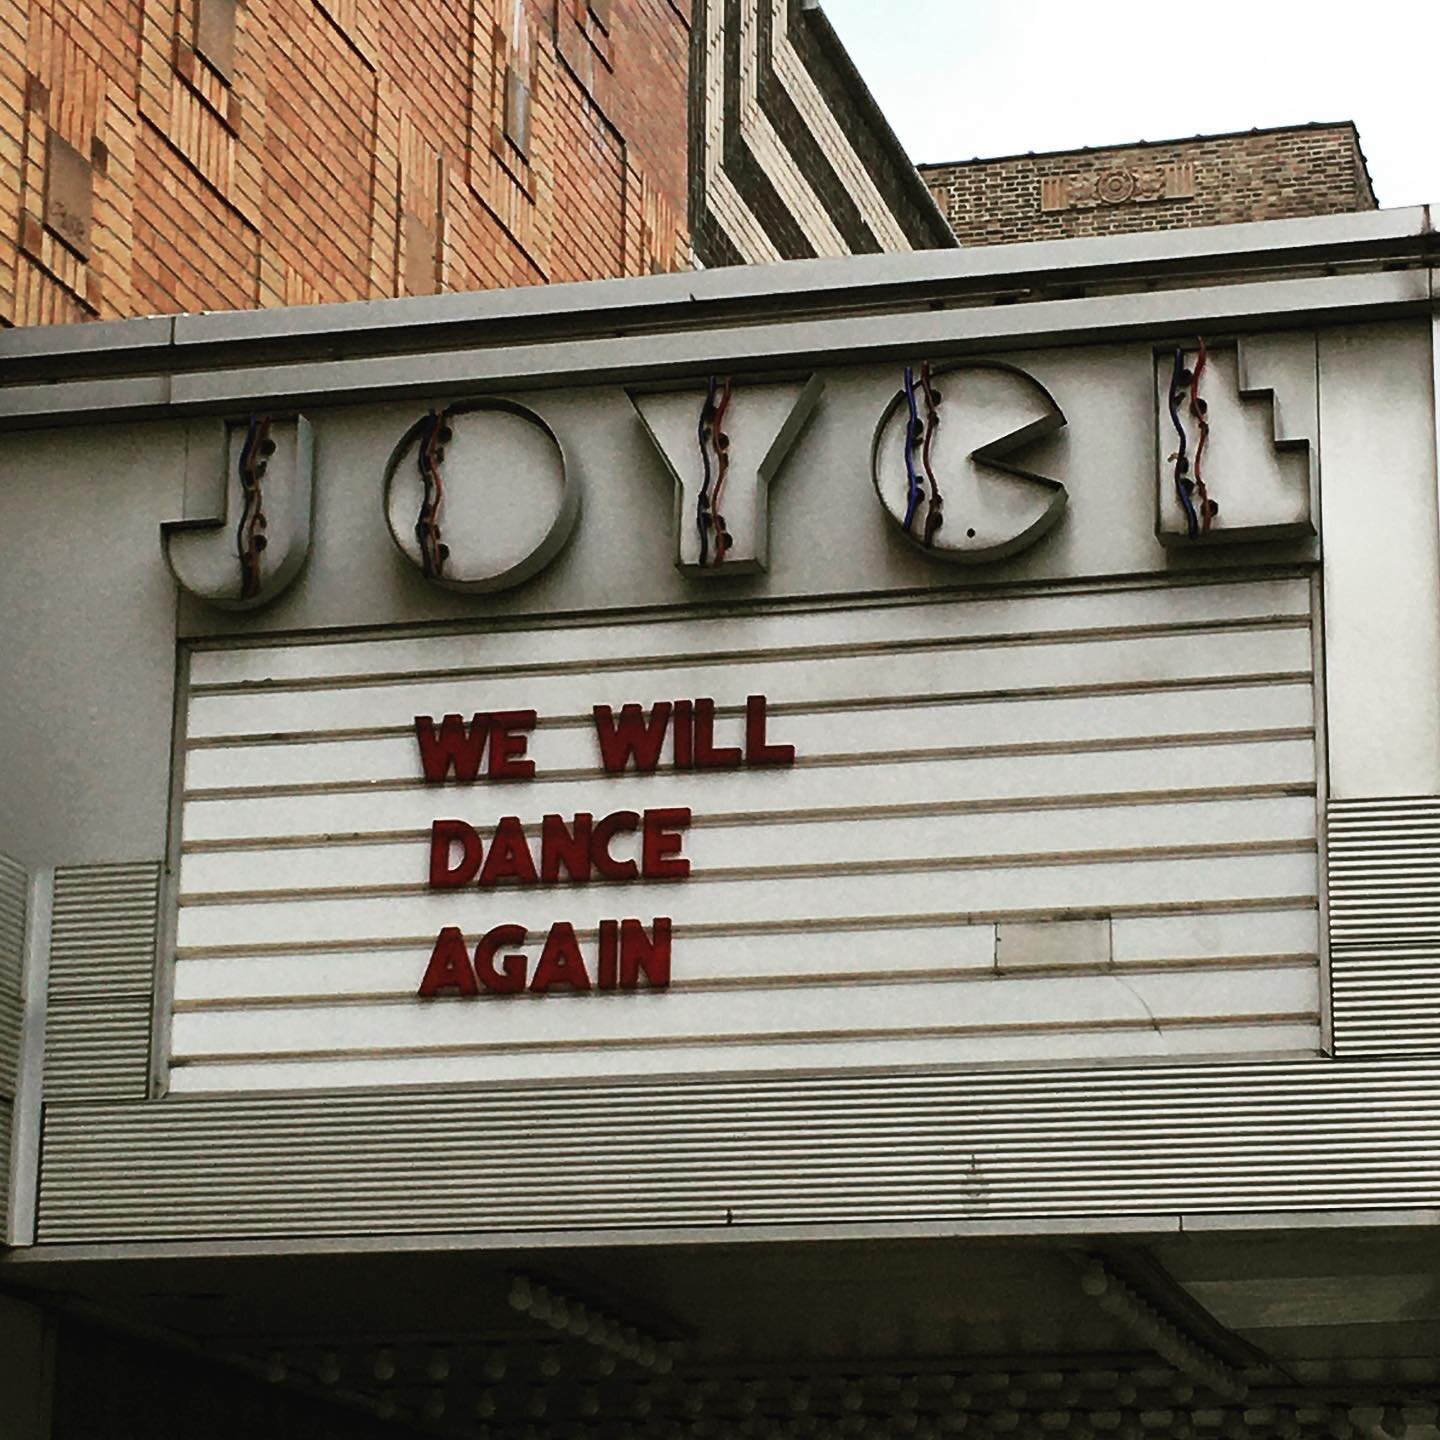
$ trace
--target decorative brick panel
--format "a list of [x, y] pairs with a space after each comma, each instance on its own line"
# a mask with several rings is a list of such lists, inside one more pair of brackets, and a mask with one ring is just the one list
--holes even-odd
[[400, 210], [397, 243], [398, 268], [397, 293], [420, 295], [435, 293], [440, 287], [443, 264], [440, 242], [443, 224], [442, 190], [444, 168], [439, 155], [407, 115], [403, 115], [399, 126], [400, 176]]
[[[7, 232], [19, 241], [1, 288], [12, 293], [10, 318], [21, 323], [43, 323], [94, 316], [99, 276], [89, 265], [98, 243], [102, 249], [112, 238], [99, 232], [112, 224], [113, 189], [120, 178], [111, 164], [107, 133], [111, 79], [89, 36], [72, 33], [49, 15], [33, 10], [27, 17], [24, 47], [8, 60], [21, 84], [19, 114], [0, 110], [0, 147], [19, 160], [18, 183], [9, 193], [16, 214]], [[95, 167], [96, 147], [106, 163]]]
[[82, 260], [88, 260], [90, 255], [93, 200], [93, 169], [89, 158], [52, 129], [47, 136], [45, 167], [44, 223], [47, 229], [69, 247]]
[[237, 0], [196, 0], [195, 23], [195, 50], [228, 82], [234, 75], [237, 12]]

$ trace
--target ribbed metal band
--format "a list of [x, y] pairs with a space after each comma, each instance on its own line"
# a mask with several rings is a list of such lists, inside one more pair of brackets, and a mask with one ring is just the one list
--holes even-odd
[[0, 1241], [9, 1233], [10, 1217], [10, 1192], [12, 1169], [12, 1155], [14, 1143], [14, 1103], [8, 1098], [0, 1102]]
[[15, 1093], [17, 1088], [24, 1012], [24, 966], [28, 873], [16, 862], [0, 854], [0, 1242], [8, 1232]]
[[[138, 990], [150, 992], [154, 966], [159, 864], [147, 863], [62, 868], [56, 871], [50, 974], [50, 1003]], [[103, 978], [103, 993], [96, 985]]]
[[1016, 1073], [783, 1077], [522, 1089], [497, 1087], [347, 1096], [174, 1098], [145, 1104], [58, 1105], [48, 1109], [40, 1227], [41, 1241], [402, 1235], [540, 1230], [620, 1232], [669, 1226], [754, 1226], [1383, 1208], [1432, 1206], [1440, 1189], [1440, 1063], [1318, 1060]]
[[[0, 1098], [13, 1097], [16, 1082], [23, 1007], [23, 976], [28, 873], [19, 864], [0, 854]], [[6, 1162], [0, 1156], [0, 1166]]]
[[58, 868], [55, 877], [46, 1034], [45, 1094], [47, 1102], [84, 1097], [142, 1098], [147, 1092], [160, 865], [154, 862]]
[[1440, 797], [1332, 801], [1327, 812], [1327, 872], [1335, 1050], [1338, 1055], [1440, 1050]]

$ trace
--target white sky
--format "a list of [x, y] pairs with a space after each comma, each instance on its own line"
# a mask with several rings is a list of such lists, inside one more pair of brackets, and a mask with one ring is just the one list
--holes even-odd
[[1174, 0], [1169, 4], [1131, 0], [821, 0], [823, 8], [906, 148], [916, 162], [946, 161], [1315, 121], [1355, 120], [1382, 207], [1440, 202], [1440, 7], [1436, 0], [1310, 0]]

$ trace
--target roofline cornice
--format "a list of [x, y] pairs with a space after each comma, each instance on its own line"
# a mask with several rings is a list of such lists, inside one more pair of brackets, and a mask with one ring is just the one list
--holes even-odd
[[1271, 326], [1429, 306], [1437, 245], [1427, 206], [1414, 208], [1132, 235], [796, 262], [642, 278], [275, 310], [217, 313], [13, 330], [0, 335], [0, 424], [11, 427], [85, 417], [175, 414], [291, 403], [340, 404], [379, 398], [656, 378], [717, 368], [758, 371], [901, 354], [1011, 348], [1210, 328]]

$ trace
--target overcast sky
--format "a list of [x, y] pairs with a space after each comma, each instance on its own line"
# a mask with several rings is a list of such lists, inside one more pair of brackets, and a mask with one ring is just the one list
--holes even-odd
[[1382, 207], [1440, 202], [1440, 7], [1432, 0], [1310, 0], [1179, 0], [1168, 5], [1134, 0], [822, 0], [823, 8], [914, 161], [933, 162], [1316, 121], [1355, 120]]

